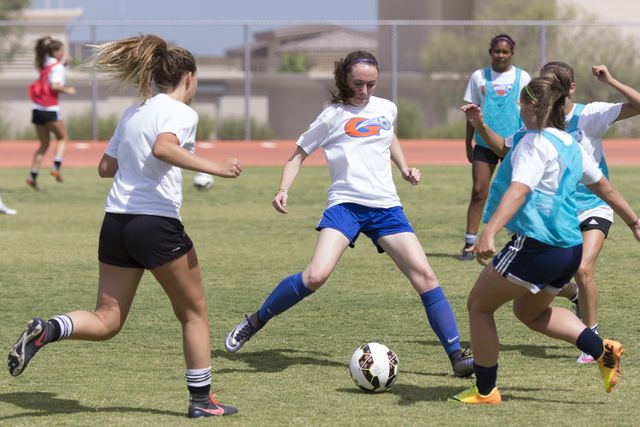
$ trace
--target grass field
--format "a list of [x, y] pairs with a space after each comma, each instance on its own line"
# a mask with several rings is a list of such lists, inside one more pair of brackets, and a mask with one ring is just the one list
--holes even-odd
[[[269, 204], [278, 185], [281, 167], [247, 168], [238, 180], [216, 179], [212, 190], [198, 193], [189, 182], [193, 173], [185, 173], [183, 220], [200, 258], [208, 302], [212, 340], [213, 389], [225, 389], [216, 395], [221, 402], [239, 408], [239, 414], [221, 419], [194, 421], [186, 418], [187, 398], [179, 323], [174, 317], [168, 300], [150, 274], [145, 274], [124, 330], [111, 341], [100, 343], [68, 341], [50, 344], [36, 356], [22, 376], [0, 375], [0, 425], [92, 426], [115, 425], [186, 425], [201, 424], [262, 426], [275, 425], [498, 425], [636, 425], [640, 416], [640, 332], [638, 284], [640, 247], [622, 221], [617, 217], [595, 270], [600, 292], [600, 335], [620, 340], [626, 348], [620, 384], [611, 395], [604, 392], [597, 366], [575, 364], [579, 351], [570, 345], [531, 332], [518, 322], [507, 305], [496, 314], [502, 344], [498, 383], [503, 399], [502, 406], [483, 407], [446, 403], [447, 397], [471, 386], [469, 380], [454, 378], [447, 358], [429, 325], [418, 295], [386, 255], [379, 255], [363, 235], [354, 249], [347, 250], [331, 278], [319, 292], [272, 321], [236, 354], [227, 353], [222, 343], [227, 332], [257, 308], [281, 279], [304, 268], [310, 257], [318, 234], [313, 230], [324, 208], [329, 180], [326, 167], [304, 167], [290, 193], [289, 215], [279, 215]], [[31, 316], [47, 318], [76, 309], [93, 310], [97, 285], [97, 247], [104, 202], [111, 180], [100, 180], [95, 169], [65, 169], [66, 182], [60, 185], [44, 172], [40, 180], [42, 191], [35, 193], [24, 184], [26, 169], [0, 169], [0, 193], [5, 204], [18, 210], [18, 216], [0, 215], [0, 343], [6, 355]], [[402, 202], [456, 315], [464, 346], [469, 342], [465, 300], [482, 267], [475, 262], [456, 262], [462, 243], [471, 180], [469, 167], [422, 167], [422, 183], [415, 188], [402, 181], [394, 170]], [[379, 394], [362, 393], [351, 381], [348, 370], [349, 357], [359, 345], [372, 341], [383, 342], [397, 352], [400, 360], [400, 378], [388, 392]], [[639, 167], [611, 167], [612, 182], [640, 212]], [[500, 246], [507, 241], [506, 233], [500, 233]], [[555, 303], [569, 308], [565, 299]]]

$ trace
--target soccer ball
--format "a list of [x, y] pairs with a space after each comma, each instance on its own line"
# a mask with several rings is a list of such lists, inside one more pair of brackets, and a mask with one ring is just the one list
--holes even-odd
[[382, 344], [371, 342], [360, 347], [356, 350], [351, 358], [350, 367], [351, 378], [357, 386], [364, 390], [376, 392], [382, 392], [386, 390], [394, 384], [397, 378], [399, 371], [399, 361], [397, 356], [394, 351]]
[[214, 181], [213, 176], [208, 174], [202, 173], [196, 173], [193, 178], [193, 183], [195, 187], [199, 190], [205, 190], [211, 188]]

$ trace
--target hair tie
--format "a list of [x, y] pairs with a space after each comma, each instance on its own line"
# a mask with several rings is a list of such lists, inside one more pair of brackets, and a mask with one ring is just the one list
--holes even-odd
[[377, 68], [378, 66], [378, 64], [374, 61], [370, 59], [357, 59], [344, 66], [343, 70], [346, 70], [350, 65], [355, 63], [364, 61], [365, 62], [369, 62], [373, 63]]
[[533, 95], [530, 90], [528, 84], [525, 87], [525, 89], [527, 93], [533, 101], [537, 102], [537, 100]]
[[493, 47], [494, 44], [499, 40], [504, 40], [508, 42], [511, 46], [513, 50], [514, 47], [513, 42], [509, 39], [505, 37], [498, 37], [492, 40], [491, 46]]
[[561, 67], [556, 65], [547, 65], [549, 66], [545, 66], [542, 70], [544, 70], [550, 68], [557, 68], [564, 72], [569, 76], [571, 83], [573, 83], [573, 79], [569, 73], [568, 71]]

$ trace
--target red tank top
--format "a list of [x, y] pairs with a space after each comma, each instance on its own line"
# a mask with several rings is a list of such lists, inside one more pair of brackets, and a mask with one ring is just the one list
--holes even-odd
[[40, 78], [29, 87], [29, 98], [33, 100], [34, 103], [46, 107], [58, 105], [58, 93], [52, 89], [48, 82], [48, 79], [52, 69], [59, 62], [56, 62], [46, 67], [45, 67], [40, 70]]

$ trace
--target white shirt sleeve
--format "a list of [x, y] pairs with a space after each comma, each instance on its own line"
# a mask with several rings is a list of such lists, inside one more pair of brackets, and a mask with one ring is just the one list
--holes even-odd
[[106, 149], [104, 153], [113, 158], [117, 159], [117, 153], [120, 142], [121, 124], [121, 120], [115, 129], [114, 134], [110, 140]]
[[61, 86], [64, 86], [65, 82], [65, 71], [64, 67], [60, 62], [52, 67], [48, 79], [49, 85], [56, 83]]
[[169, 112], [161, 121], [158, 131], [159, 134], [167, 132], [176, 135], [176, 136], [180, 142], [180, 146], [184, 146], [185, 143], [195, 141], [195, 133], [198, 122], [198, 116], [196, 112], [190, 108], [188, 109], [183, 109], [178, 112], [174, 110]]
[[613, 126], [621, 111], [622, 103], [617, 104], [600, 102], [594, 102], [586, 105], [580, 117], [579, 126], [590, 138], [600, 138]]
[[327, 138], [331, 127], [319, 116], [310, 126], [309, 130], [300, 136], [296, 143], [296, 145], [300, 147], [309, 155], [311, 154], [321, 147]]
[[547, 150], [544, 150], [545, 145], [540, 141], [535, 140], [542, 137], [538, 134], [526, 134], [515, 148], [512, 154], [511, 161], [513, 170], [512, 173], [512, 182], [519, 182], [528, 186], [532, 192], [537, 188], [545, 173], [546, 165], [549, 160]]
[[582, 158], [583, 174], [582, 178], [579, 182], [585, 185], [590, 185], [595, 183], [599, 181], [603, 176], [603, 172], [599, 169], [598, 164], [596, 164], [586, 152], [583, 147], [579, 145], [582, 152]]
[[463, 100], [468, 103], [472, 103], [481, 106], [484, 98], [482, 94], [482, 89], [485, 83], [483, 74], [485, 70], [481, 69], [475, 71], [472, 75], [469, 81], [464, 95]]

